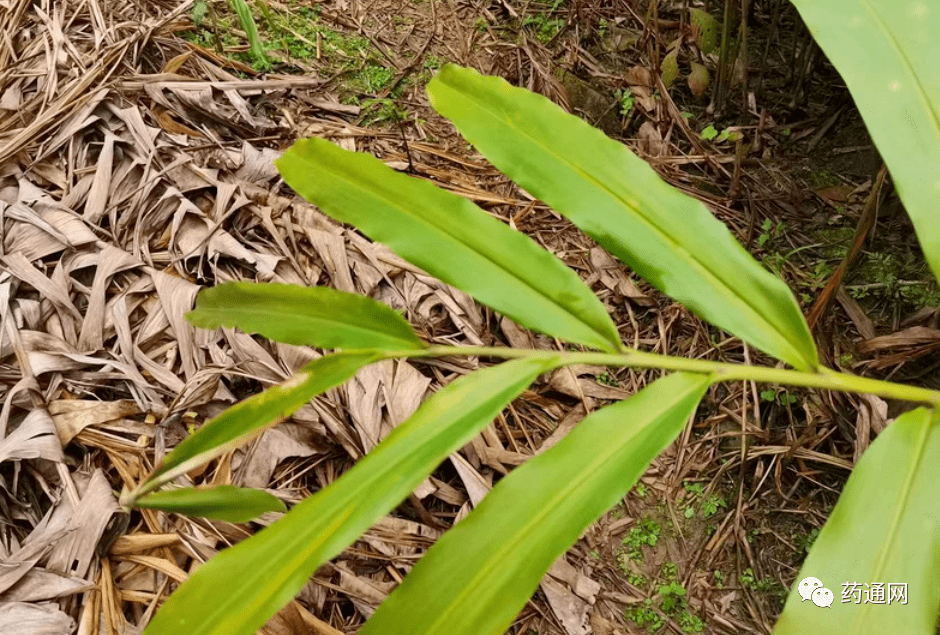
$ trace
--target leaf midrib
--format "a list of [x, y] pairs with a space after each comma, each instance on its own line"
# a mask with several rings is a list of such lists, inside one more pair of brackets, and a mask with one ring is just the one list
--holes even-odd
[[[337, 325], [356, 332], [374, 335], [379, 333], [398, 343], [406, 343], [408, 348], [414, 348], [415, 344], [422, 344], [421, 340], [416, 337], [406, 339], [386, 331], [380, 331], [375, 328], [368, 328], [360, 325], [338, 320], [332, 320], [325, 317], [313, 317], [301, 313], [293, 315], [292, 319], [304, 320], [313, 324], [320, 323], [328, 325]], [[225, 325], [221, 321], [227, 317], [234, 319], [241, 315], [256, 316], [264, 318], [283, 318], [285, 312], [261, 307], [248, 310], [224, 308], [207, 308], [197, 309], [209, 314], [214, 313], [219, 319], [219, 324], [227, 328], [237, 327], [242, 328], [240, 324]], [[261, 329], [252, 329], [256, 332], [261, 333]], [[374, 345], [360, 348], [375, 348]]]
[[875, 10], [873, 5], [867, 0], [860, 0], [884, 35], [886, 39], [900, 59], [900, 63], [905, 69], [912, 80], [918, 96], [924, 109], [928, 114], [928, 118], [933, 124], [933, 131], [940, 144], [940, 115], [932, 107], [928, 94], [908, 56], [882, 18]]
[[[588, 328], [595, 336], [599, 336], [608, 346], [615, 344], [607, 350], [620, 350], [620, 344], [619, 339], [615, 342], [599, 331], [592, 325], [585, 322], [580, 315], [543, 291], [538, 287], [533, 285], [526, 279], [518, 275], [510, 268], [489, 255], [478, 250], [471, 244], [462, 239], [461, 237], [448, 231], [446, 226], [437, 225], [433, 222], [433, 218], [427, 218], [413, 213], [407, 208], [402, 206], [395, 200], [391, 200], [386, 197], [383, 192], [378, 192], [361, 187], [358, 187], [358, 183], [354, 180], [345, 177], [345, 173], [339, 173], [328, 167], [324, 169], [336, 178], [347, 184], [350, 188], [373, 196], [394, 209], [396, 209], [404, 215], [423, 225], [427, 226], [457, 243], [475, 255], [489, 262], [508, 275], [519, 282], [524, 287], [535, 293], [545, 299], [552, 305], [560, 309], [577, 323]], [[462, 204], [467, 203], [472, 206], [477, 207], [473, 203], [461, 197], [445, 192], [447, 194], [455, 197], [455, 204]], [[552, 254], [546, 251], [551, 256], [566, 269], [567, 267]], [[377, 166], [372, 165], [368, 168], [374, 173]], [[609, 315], [603, 310], [604, 315], [609, 320]], [[518, 232], [524, 237], [530, 240], [526, 235]], [[507, 226], [510, 231], [517, 231]], [[484, 210], [479, 210], [484, 214], [487, 214]], [[319, 164], [319, 167], [323, 168], [323, 164]], [[575, 290], [575, 295], [580, 298]], [[408, 184], [413, 187], [415, 184]], [[421, 184], [426, 182], [419, 181]], [[542, 249], [536, 245], [538, 249]], [[377, 161], [373, 156], [372, 158]]]
[[[882, 542], [876, 565], [873, 571], [873, 580], [881, 580], [883, 572], [887, 564], [889, 555], [894, 545], [894, 540], [900, 529], [901, 519], [905, 511], [914, 483], [925, 453], [932, 426], [936, 424], [937, 412], [932, 410], [927, 420], [921, 427], [915, 455], [905, 476], [901, 490], [902, 494], [898, 499], [886, 539]], [[874, 605], [863, 603], [862, 608], [858, 613], [855, 630], [850, 632], [861, 632], [861, 625], [867, 618]]]
[[[745, 298], [735, 293], [729, 285], [725, 285], [720, 277], [712, 271], [708, 265], [696, 258], [692, 254], [651, 219], [599, 180], [595, 179], [587, 172], [580, 169], [578, 165], [565, 160], [560, 154], [556, 154], [550, 146], [546, 146], [537, 138], [529, 134], [526, 129], [517, 126], [500, 112], [488, 109], [485, 104], [482, 105], [471, 96], [466, 100], [497, 119], [502, 118], [510, 128], [530, 140], [538, 147], [590, 183], [594, 184], [596, 188], [606, 193], [615, 201], [632, 210], [640, 220], [656, 234], [664, 238], [675, 250], [687, 255], [692, 264], [705, 273], [707, 278], [718, 282], [718, 286], [730, 292], [732, 296], [739, 299], [760, 321], [768, 326], [770, 331], [782, 338], [784, 343], [798, 359], [808, 362], [796, 347], [784, 336], [774, 323], [763, 317], [760, 311]], [[616, 150], [630, 152], [623, 147]], [[450, 87], [459, 92], [467, 93], [456, 88]], [[812, 363], [806, 364], [812, 368]]]
[[[296, 532], [277, 543], [281, 551], [288, 553], [310, 552], [318, 549], [322, 550], [324, 545], [344, 522], [355, 512], [355, 506], [348, 506], [347, 513], [338, 515], [339, 520], [323, 528], [323, 532], [318, 532], [319, 539], [310, 540], [310, 527], [305, 531]], [[292, 565], [279, 567], [273, 575], [263, 567], [251, 568], [247, 581], [243, 576], [239, 581], [240, 588], [272, 588], [270, 581], [274, 576], [278, 579], [278, 583], [271, 592], [264, 594], [268, 600], [284, 587], [288, 579], [301, 569], [310, 556], [303, 556]], [[237, 603], [237, 594], [230, 594], [227, 601], [213, 603], [211, 612], [201, 622], [208, 627], [192, 631], [193, 635], [210, 635], [214, 633], [229, 635], [212, 628], [227, 616], [232, 617], [229, 613], [229, 607]], [[376, 481], [381, 481], [389, 472], [393, 472], [412, 456], [406, 454], [401, 458], [394, 460], [391, 468], [366, 480], [358, 486], [351, 489], [350, 494], [343, 500], [355, 500], [364, 492], [368, 492]], [[425, 442], [425, 446], [471, 418], [472, 413], [468, 413], [458, 419], [450, 426]], [[555, 365], [556, 361], [550, 365], [547, 361], [538, 368], [543, 371]], [[334, 503], [329, 511], [343, 508]], [[234, 611], [235, 616], [239, 615], [239, 611]], [[313, 513], [305, 510], [305, 514]], [[306, 544], [308, 549], [302, 548]]]
[[[469, 580], [425, 632], [437, 634], [440, 624], [448, 620], [458, 608], [464, 605], [467, 597], [471, 595], [481, 579], [487, 580], [496, 569], [504, 567], [507, 558], [524, 540], [531, 527], [537, 527], [566, 500], [572, 497], [573, 493], [585, 485], [587, 481], [571, 478], [568, 485], [559, 490], [553, 498], [545, 503], [537, 514], [530, 516], [530, 520], [511, 535], [510, 540], [503, 536], [499, 547], [487, 561], [487, 565], [479, 569]], [[594, 474], [615, 458], [618, 451], [627, 443], [631, 442], [669, 413], [672, 407], [701, 387], [697, 385], [691, 387], [653, 419], [637, 434], [617, 445], [617, 449], [604, 454], [596, 455], [604, 458], [589, 463], [582, 473]]]

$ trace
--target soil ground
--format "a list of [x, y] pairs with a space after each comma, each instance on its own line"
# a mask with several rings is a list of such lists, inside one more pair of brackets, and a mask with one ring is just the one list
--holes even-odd
[[[285, 1], [260, 3], [253, 9], [266, 59], [250, 51], [246, 34], [226, 3], [113, 3], [114, 33], [80, 10], [65, 9], [53, 50], [65, 57], [34, 63], [51, 78], [45, 88], [11, 74], [1, 86], [27, 115], [0, 128], [0, 154], [11, 165], [0, 174], [0, 200], [13, 205], [72, 210], [80, 220], [66, 236], [40, 239], [16, 214], [5, 217], [0, 289], [8, 283], [23, 346], [0, 350], [0, 392], [13, 407], [0, 422], [22, 423], [32, 402], [18, 381], [31, 376], [62, 437], [63, 414], [90, 403], [110, 404], [71, 430], [62, 469], [32, 466], [22, 478], [9, 462], [0, 467], [7, 515], [3, 550], [12, 554], [59, 503], [68, 478], [85, 494], [100, 473], [114, 492], [137, 484], [165, 451], [224, 407], [286, 377], [315, 353], [227, 333], [222, 338], [191, 334], [178, 320], [200, 287], [231, 279], [283, 280], [359, 291], [392, 303], [431, 341], [554, 346], [481, 308], [319, 214], [280, 182], [269, 161], [298, 137], [323, 136], [459, 193], [532, 237], [577, 270], [601, 296], [627, 341], [656, 352], [722, 361], [772, 363], [658, 293], [486, 163], [429, 105], [423, 87], [445, 62], [460, 63], [541, 93], [633, 148], [669, 182], [707, 203], [759, 260], [786, 280], [808, 313], [846, 252], [881, 161], [839, 76], [810, 43], [792, 7], [783, 2], [757, 3], [748, 21], [750, 59], [738, 67], [723, 107], [688, 81], [692, 61], [717, 69], [679, 3], [659, 3], [656, 22], [645, 5], [624, 0], [486, 1], [432, 0]], [[899, 407], [879, 400], [748, 385], [714, 387], [679, 440], [654, 462], [634, 490], [592, 527], [553, 570], [509, 632], [521, 634], [768, 633], [803, 560], [860, 453]], [[653, 374], [584, 368], [556, 373], [535, 385], [488, 432], [436, 472], [421, 497], [413, 497], [311, 580], [298, 599], [308, 629], [353, 634], [439, 532], [467, 513], [477, 496], [467, 482], [491, 483], [595, 409], [640, 389]], [[940, 387], [938, 345], [891, 339], [901, 328], [936, 327], [940, 295], [924, 264], [905, 213], [888, 187], [875, 230], [816, 329], [821, 352], [832, 367]], [[195, 482], [232, 482], [267, 488], [292, 503], [332, 482], [375, 443], [364, 430], [394, 423], [389, 403], [372, 411], [355, 405], [377, 391], [410, 402], [474, 368], [449, 362], [396, 366], [394, 381], [362, 374], [256, 443], [190, 475]], [[208, 522], [148, 512], [115, 513], [116, 530], [78, 576], [96, 587], [59, 608], [79, 624], [133, 633], [192, 566], [264, 525]], [[0, 7], [4, 27], [44, 34], [49, 28], [33, 7], [18, 13]], [[666, 90], [659, 63], [680, 37], [679, 78]], [[284, 613], [267, 627], [269, 633], [301, 632]], [[79, 57], [89, 82], [67, 98], [76, 81]], [[187, 91], [181, 80], [202, 80], [202, 93]], [[148, 186], [143, 171], [165, 180]], [[31, 99], [45, 90], [59, 101]], [[105, 169], [114, 181], [94, 180]], [[54, 312], [42, 298], [57, 298]]]

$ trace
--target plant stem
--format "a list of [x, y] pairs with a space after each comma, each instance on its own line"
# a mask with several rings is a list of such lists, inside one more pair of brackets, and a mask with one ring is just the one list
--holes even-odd
[[707, 361], [636, 351], [614, 354], [587, 352], [548, 351], [494, 347], [432, 346], [422, 350], [392, 351], [387, 353], [388, 358], [410, 358], [456, 356], [494, 357], [508, 359], [535, 357], [556, 357], [561, 359], [564, 365], [583, 364], [616, 367], [650, 368], [711, 374], [714, 382], [727, 381], [748, 381], [859, 393], [868, 393], [887, 398], [913, 402], [927, 403], [940, 408], [940, 391], [933, 390], [862, 377], [822, 368], [817, 372], [813, 372]]

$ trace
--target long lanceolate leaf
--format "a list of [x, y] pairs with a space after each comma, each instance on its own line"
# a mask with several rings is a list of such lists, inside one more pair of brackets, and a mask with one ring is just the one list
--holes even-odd
[[265, 50], [260, 40], [255, 22], [250, 9], [245, 0], [231, 0], [234, 7], [239, 18], [242, 28], [245, 32], [249, 42], [251, 53], [256, 63], [263, 64], [267, 64], [268, 60]]
[[542, 96], [513, 87], [500, 78], [485, 77], [473, 71], [448, 64], [427, 86], [434, 108], [453, 121], [463, 135], [498, 168], [531, 193], [549, 204], [658, 288], [686, 305], [704, 318], [800, 370], [816, 368], [818, 361], [815, 346], [799, 307], [785, 284], [760, 266], [701, 202], [685, 195], [665, 183], [652, 168], [624, 147], [578, 118], [568, 114]]
[[[825, 633], [831, 635], [879, 635], [890, 633], [909, 635], [935, 635], [940, 601], [940, 515], [937, 503], [937, 485], [940, 481], [940, 412], [920, 409], [904, 414], [880, 434], [855, 467], [832, 514], [815, 542], [796, 580], [774, 635], [802, 635], [810, 633]], [[799, 583], [806, 577], [817, 578], [832, 594], [833, 601], [830, 608], [819, 608], [811, 595], [812, 585], [804, 585], [806, 600], [801, 596]]]
[[134, 502], [138, 508], [158, 509], [164, 511], [241, 523], [250, 521], [267, 512], [285, 512], [286, 508], [282, 501], [263, 490], [248, 488], [241, 488], [229, 485], [218, 485], [171, 489], [147, 495]]
[[466, 199], [447, 192], [424, 181], [398, 173], [370, 155], [348, 152], [324, 140], [312, 139], [296, 142], [276, 163], [287, 184], [335, 219], [354, 225], [373, 240], [389, 245], [398, 255], [524, 325], [559, 338], [609, 351], [620, 350], [619, 334], [599, 300], [572, 270], [524, 235], [492, 217]]
[[295, 507], [277, 522], [206, 563], [170, 597], [144, 633], [152, 635], [253, 635], [274, 613], [289, 602], [319, 566], [342, 551], [366, 529], [403, 500], [447, 456], [468, 442], [537, 377], [559, 363], [555, 358], [514, 360], [458, 379], [427, 400], [419, 409], [341, 478]]
[[940, 7], [935, 0], [900, 2], [893, 0], [792, 0], [813, 36], [843, 77], [891, 174], [901, 198], [914, 224], [926, 258], [936, 276], [940, 278], [940, 131]]
[[654, 457], [667, 447], [683, 428], [709, 385], [708, 376], [680, 373], [661, 379], [629, 399], [591, 414], [552, 449], [536, 457], [504, 478], [474, 511], [438, 541], [360, 631], [359, 635], [402, 633], [410, 635], [501, 635], [528, 599], [551, 564], [573, 544], [586, 527], [617, 501], [636, 481]]
[[268, 283], [234, 282], [220, 285], [200, 292], [195, 310], [186, 315], [190, 322], [201, 328], [238, 327], [249, 333], [257, 333], [274, 340], [296, 345], [306, 345], [321, 348], [402, 350], [423, 348], [423, 344], [404, 319], [388, 306], [364, 296], [340, 291], [330, 288]]
[[242, 401], [208, 422], [174, 448], [141, 488], [147, 491], [239, 446], [290, 415], [315, 396], [348, 380], [361, 368], [382, 359], [382, 353], [374, 351], [350, 351], [324, 356], [310, 363], [289, 380]]

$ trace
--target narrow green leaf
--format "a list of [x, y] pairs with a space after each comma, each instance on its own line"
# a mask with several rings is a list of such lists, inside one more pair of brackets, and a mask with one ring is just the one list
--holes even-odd
[[524, 235], [492, 217], [466, 199], [443, 190], [425, 181], [396, 172], [372, 156], [346, 151], [325, 140], [311, 139], [296, 142], [276, 163], [285, 181], [296, 191], [335, 219], [354, 225], [372, 239], [389, 245], [398, 255], [524, 325], [559, 338], [613, 352], [620, 349], [619, 334], [599, 300], [572, 270]]
[[268, 338], [285, 343], [323, 348], [398, 350], [418, 349], [424, 346], [405, 319], [388, 306], [365, 296], [340, 291], [326, 287], [305, 287], [297, 285], [267, 283], [233, 282], [202, 290], [198, 296], [195, 310], [186, 315], [189, 321], [200, 328], [237, 327], [249, 333], [259, 333]]
[[652, 460], [681, 432], [711, 381], [704, 375], [677, 373], [657, 381], [628, 399], [591, 414], [553, 448], [522, 465], [501, 481], [473, 512], [440, 539], [358, 633], [369, 635], [406, 632], [410, 635], [500, 635], [508, 628], [516, 614], [524, 605], [551, 564], [569, 548], [592, 522], [612, 506], [636, 481]]
[[[774, 633], [778, 635], [803, 635], [809, 633], [825, 633], [829, 635], [881, 635], [885, 633], [902, 633], [906, 635], [935, 635], [940, 604], [940, 516], [937, 512], [937, 485], [940, 481], [940, 412], [921, 408], [904, 414], [880, 434], [855, 467], [834, 510], [815, 542], [795, 582]], [[804, 586], [808, 599], [801, 598], [799, 582], [808, 577], [817, 578], [832, 594], [832, 605], [821, 609], [809, 592], [813, 585]], [[896, 598], [889, 604], [889, 585], [897, 592], [904, 588], [905, 603]], [[878, 584], [885, 596], [871, 595]]]
[[891, 0], [793, 0], [795, 5], [813, 36], [844, 79], [875, 143], [889, 169], [901, 199], [914, 224], [925, 256], [935, 275], [940, 278], [940, 105], [940, 18], [940, 5], [934, 0], [899, 3]]
[[257, 64], [267, 65], [269, 62], [266, 52], [260, 40], [255, 22], [252, 14], [250, 8], [244, 0], [231, 0], [234, 7], [239, 18], [240, 24], [248, 39], [252, 56]]
[[144, 485], [166, 482], [246, 442], [287, 417], [315, 396], [348, 380], [361, 368], [381, 359], [383, 354], [373, 351], [351, 351], [324, 356], [310, 363], [294, 376], [282, 384], [272, 387], [237, 404], [211, 420], [176, 446]]
[[286, 512], [286, 507], [282, 501], [263, 490], [237, 487], [229, 485], [219, 485], [171, 489], [150, 494], [135, 501], [137, 507], [221, 520], [237, 523], [247, 522], [267, 512]]
[[816, 368], [818, 360], [814, 342], [796, 301], [784, 283], [757, 263], [703, 204], [665, 183], [647, 163], [579, 118], [568, 114], [544, 97], [509, 85], [505, 80], [447, 64], [428, 86], [433, 107], [456, 124], [461, 133], [504, 173], [565, 216], [648, 281], [716, 325], [801, 370]]
[[371, 525], [401, 502], [444, 458], [467, 443], [540, 374], [560, 364], [558, 357], [511, 361], [464, 376], [429, 398], [414, 414], [338, 480], [292, 509], [280, 520], [250, 538], [219, 554], [200, 568], [166, 602], [144, 633], [148, 635], [252, 635], [299, 591], [319, 566], [337, 555]]

